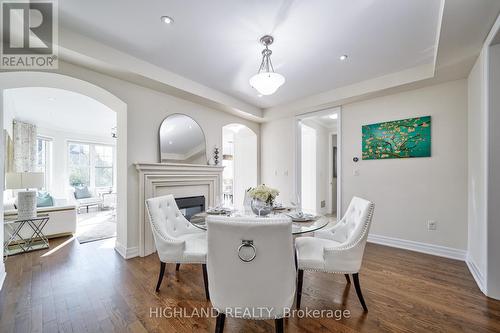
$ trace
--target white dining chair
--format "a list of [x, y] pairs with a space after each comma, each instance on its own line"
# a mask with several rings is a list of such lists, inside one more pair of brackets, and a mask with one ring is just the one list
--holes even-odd
[[367, 307], [362, 294], [359, 281], [359, 273], [374, 209], [374, 204], [367, 200], [357, 197], [353, 197], [345, 214], [341, 220], [332, 227], [314, 232], [314, 237], [300, 237], [295, 240], [297, 254], [298, 268], [297, 308], [300, 308], [304, 270], [318, 271], [344, 274], [348, 283], [350, 283], [349, 273], [352, 275], [357, 295], [364, 310], [368, 311]]
[[207, 244], [205, 232], [193, 226], [182, 214], [179, 210], [173, 195], [166, 195], [146, 200], [146, 206], [149, 217], [157, 251], [160, 261], [160, 271], [156, 289], [158, 293], [162, 281], [167, 263], [176, 263], [176, 270], [179, 270], [180, 263], [193, 264], [201, 264], [202, 266], [206, 297], [209, 301], [208, 285], [206, 263]]
[[296, 268], [294, 258], [294, 252], [291, 221], [288, 217], [272, 218], [208, 216], [207, 221], [208, 250], [207, 257], [208, 279], [212, 305], [218, 312], [215, 333], [222, 333], [226, 316], [249, 319], [274, 319], [276, 332], [283, 332], [283, 319], [294, 300], [296, 285]]

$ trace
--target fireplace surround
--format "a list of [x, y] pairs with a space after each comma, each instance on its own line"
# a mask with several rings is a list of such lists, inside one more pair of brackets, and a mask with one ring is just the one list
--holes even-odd
[[222, 177], [223, 167], [219, 166], [165, 163], [136, 163], [135, 165], [139, 178], [139, 256], [146, 256], [156, 251], [150, 225], [145, 208], [145, 200], [159, 196], [171, 194], [176, 198], [183, 198], [199, 196], [203, 196], [205, 199], [204, 207], [215, 206], [217, 199], [222, 195]]

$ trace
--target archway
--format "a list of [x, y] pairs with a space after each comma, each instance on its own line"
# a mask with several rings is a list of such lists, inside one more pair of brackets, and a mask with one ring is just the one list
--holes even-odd
[[[116, 156], [117, 202], [116, 215], [117, 225], [116, 250], [124, 257], [126, 257], [127, 239], [127, 105], [120, 99], [104, 89], [85, 81], [68, 76], [54, 73], [38, 72], [8, 72], [0, 74], [0, 104], [2, 108], [1, 116], [3, 121], [4, 92], [8, 89], [31, 87], [43, 87], [61, 89], [84, 95], [93, 99], [103, 104], [112, 110], [116, 112], [116, 121], [117, 125], [116, 134], [117, 138], [116, 145]], [[3, 140], [1, 150], [4, 151]]]
[[223, 166], [225, 166], [223, 178], [224, 186], [223, 190], [225, 203], [233, 206], [238, 209], [242, 209], [245, 192], [248, 188], [257, 186], [257, 175], [258, 170], [257, 165], [257, 136], [251, 129], [246, 126], [241, 124], [234, 123], [223, 126]]

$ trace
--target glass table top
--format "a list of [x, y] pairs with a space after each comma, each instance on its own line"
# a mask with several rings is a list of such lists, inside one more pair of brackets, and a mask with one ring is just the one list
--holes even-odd
[[[336, 218], [333, 216], [316, 216], [314, 220], [305, 222], [292, 222], [292, 234], [296, 235], [306, 233], [313, 232], [323, 228], [329, 224], [332, 223], [332, 224], [336, 222]], [[198, 228], [203, 230], [207, 230], [206, 217], [209, 216], [206, 212], [204, 212], [197, 214], [193, 215], [190, 219], [191, 224]], [[242, 217], [246, 216], [257, 217], [250, 213], [240, 212], [235, 211], [228, 214], [223, 215], [227, 216]], [[269, 217], [288, 216], [284, 213], [278, 212], [274, 212], [266, 217], [260, 217], [264, 220]]]

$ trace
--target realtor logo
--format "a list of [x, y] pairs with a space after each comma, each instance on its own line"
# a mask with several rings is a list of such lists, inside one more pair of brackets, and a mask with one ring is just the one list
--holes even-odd
[[42, 69], [56, 69], [58, 64], [57, 49], [57, 2], [45, 0], [44, 1], [12, 0], [0, 0], [1, 5], [2, 31], [1, 55], [0, 68], [5, 69], [21, 70]]

